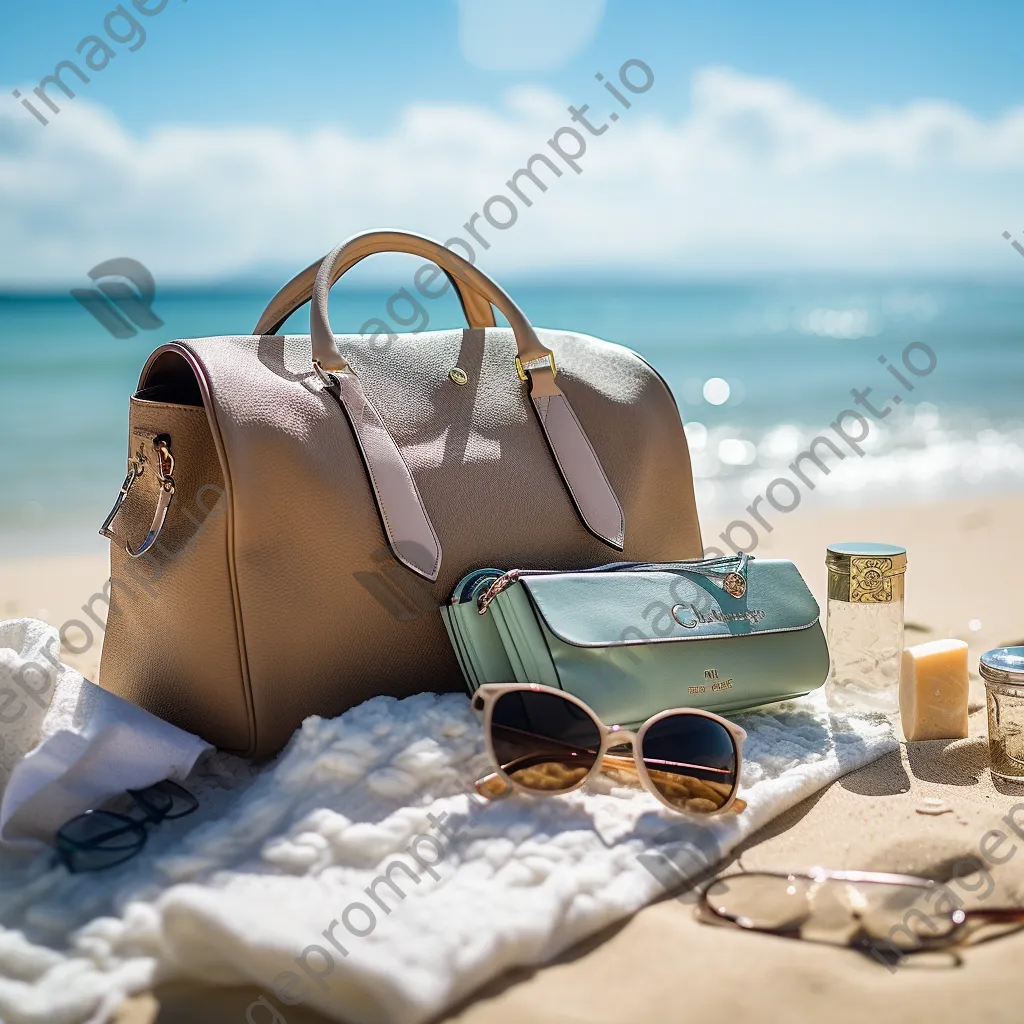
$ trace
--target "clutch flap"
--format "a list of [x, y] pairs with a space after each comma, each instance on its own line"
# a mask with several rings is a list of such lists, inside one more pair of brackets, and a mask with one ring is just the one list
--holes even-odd
[[746, 565], [746, 587], [742, 597], [734, 597], [704, 575], [673, 566], [629, 571], [564, 573], [523, 576], [519, 581], [544, 625], [559, 639], [574, 646], [597, 647], [705, 639], [801, 630], [813, 625], [819, 618], [819, 607], [795, 565], [788, 560], [752, 559]]

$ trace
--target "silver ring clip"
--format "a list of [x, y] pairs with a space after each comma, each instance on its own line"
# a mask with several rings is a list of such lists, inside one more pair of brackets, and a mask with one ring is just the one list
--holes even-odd
[[[155, 467], [160, 490], [151, 526], [141, 545], [135, 551], [125, 542], [125, 551], [132, 558], [139, 558], [150, 549], [159, 537], [175, 492], [174, 472], [174, 459], [169, 447], [169, 438], [165, 435], [157, 435], [152, 442], [156, 454]], [[129, 460], [127, 474], [114, 505], [99, 530], [100, 535], [112, 540], [116, 539], [111, 529], [112, 523], [135, 482], [145, 471], [145, 465], [149, 460], [140, 447], [135, 457]]]

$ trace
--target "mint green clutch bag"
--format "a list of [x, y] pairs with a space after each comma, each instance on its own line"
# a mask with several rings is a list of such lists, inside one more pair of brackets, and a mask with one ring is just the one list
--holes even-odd
[[690, 707], [725, 713], [803, 695], [823, 684], [830, 664], [816, 601], [792, 561], [738, 557], [668, 563], [617, 563], [588, 570], [566, 571], [480, 569], [462, 578], [441, 614], [471, 693], [484, 682], [537, 682], [570, 692], [588, 704], [604, 722], [631, 726], [668, 707]]

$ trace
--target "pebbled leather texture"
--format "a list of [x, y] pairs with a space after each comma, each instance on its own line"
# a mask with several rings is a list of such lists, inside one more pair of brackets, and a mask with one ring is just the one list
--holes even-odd
[[235, 751], [255, 748], [248, 684], [240, 649], [228, 553], [229, 500], [217, 448], [213, 445], [206, 411], [199, 406], [130, 399], [131, 455], [158, 433], [169, 433], [177, 457], [175, 469], [176, 490], [161, 535], [148, 553], [134, 560], [123, 550], [126, 541], [136, 548], [148, 530], [157, 497], [156, 475], [149, 466], [136, 481], [110, 526], [116, 538], [110, 550], [110, 590], [100, 670], [101, 685], [191, 732], [204, 736], [217, 735], [219, 744]]
[[[433, 584], [399, 562], [390, 550], [357, 438], [340, 404], [313, 371], [310, 336], [235, 336], [178, 341], [158, 349], [142, 372], [141, 389], [159, 382], [178, 397], [162, 410], [131, 402], [131, 430], [170, 433], [177, 474], [219, 475], [225, 512], [158, 579], [149, 555], [132, 563], [122, 551], [125, 530], [115, 521], [111, 585], [122, 611], [109, 619], [99, 682], [227, 750], [259, 755], [276, 753], [308, 714], [332, 716], [372, 696], [461, 689], [461, 674], [438, 611], [460, 577], [480, 565], [581, 568], [607, 563], [610, 547], [585, 527], [553, 459], [528, 390], [515, 371], [516, 339], [507, 327], [404, 334], [384, 349], [363, 335], [338, 336], [334, 341], [400, 451], [445, 554]], [[559, 384], [594, 449], [625, 516], [624, 558], [659, 561], [699, 557], [702, 549], [685, 436], [674, 400], [659, 376], [635, 353], [585, 335], [537, 329], [538, 342], [557, 357]], [[180, 483], [165, 526], [172, 543], [192, 531]], [[141, 488], [129, 495], [119, 516], [149, 521], [153, 496]], [[447, 376], [455, 365], [467, 371], [468, 385], [458, 386]]]
[[[525, 372], [534, 406], [552, 455], [576, 507], [588, 530], [621, 551], [624, 528], [622, 508], [591, 444], [565, 396], [556, 383], [553, 355], [541, 342], [535, 330], [512, 297], [471, 263], [432, 240], [403, 231], [373, 231], [354, 236], [324, 257], [313, 284], [310, 317], [313, 358], [322, 368], [349, 371], [349, 366], [339, 355], [327, 313], [330, 288], [340, 275], [338, 267], [346, 268], [367, 256], [383, 251], [414, 252], [430, 257], [454, 279], [461, 281], [507, 316], [516, 343], [518, 364]], [[388, 519], [430, 522], [422, 508], [403, 509], [389, 502], [418, 503], [415, 487], [393, 488], [386, 498], [376, 486], [378, 506], [389, 537]], [[368, 451], [367, 467], [372, 477], [374, 470], [371, 456], [378, 451], [384, 464], [392, 466], [399, 460], [383, 439]], [[425, 529], [413, 543], [422, 547], [427, 538]], [[529, 362], [541, 359], [544, 365], [530, 369]]]

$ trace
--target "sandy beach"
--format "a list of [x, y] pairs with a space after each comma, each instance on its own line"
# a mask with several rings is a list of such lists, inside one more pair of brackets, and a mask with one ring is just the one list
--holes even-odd
[[[1015, 854], [991, 869], [991, 885], [963, 897], [990, 906], [1020, 903], [1024, 894], [1024, 816], [1024, 788], [994, 782], [989, 774], [983, 690], [976, 672], [979, 653], [994, 646], [1024, 642], [1024, 614], [1020, 600], [1024, 558], [1016, 533], [1024, 521], [1024, 496], [793, 515], [765, 538], [756, 554], [793, 558], [824, 607], [824, 547], [833, 540], [870, 539], [907, 545], [907, 643], [952, 636], [969, 642], [972, 683], [970, 739], [912, 744], [845, 778], [788, 812], [753, 837], [722, 869], [802, 870], [813, 866], [917, 873], [945, 881], [979, 860], [980, 843], [989, 830], [1002, 827]], [[959, 957], [932, 957], [891, 972], [854, 951], [707, 926], [696, 921], [692, 899], [664, 899], [542, 969], [507, 976], [445, 1019], [466, 1024], [494, 1024], [524, 1020], [597, 1022], [703, 1020], [859, 1022], [872, 1017], [887, 1021], [984, 1019], [1007, 1023], [1020, 1020], [1019, 992], [1012, 989], [1024, 950], [1024, 932], [970, 948]], [[83, 609], [108, 578], [102, 555], [74, 558], [12, 561], [0, 567], [0, 606], [5, 616], [38, 615], [58, 626], [77, 619], [65, 632], [79, 652], [64, 650], [64, 659], [95, 680], [99, 663], [101, 628]], [[242, 1021], [255, 990], [175, 985], [129, 1001], [119, 1017], [121, 1024]], [[300, 1007], [288, 1009], [287, 1024], [308, 1024], [324, 1019]], [[936, 816], [919, 812], [926, 799], [942, 799], [949, 810]], [[712, 544], [725, 523], [704, 526], [705, 544]], [[1018, 835], [1002, 820], [1017, 806]], [[684, 976], [708, 979], [708, 984], [679, 985]], [[89, 625], [91, 645], [79, 625]], [[92, 602], [102, 619], [102, 600]]]

